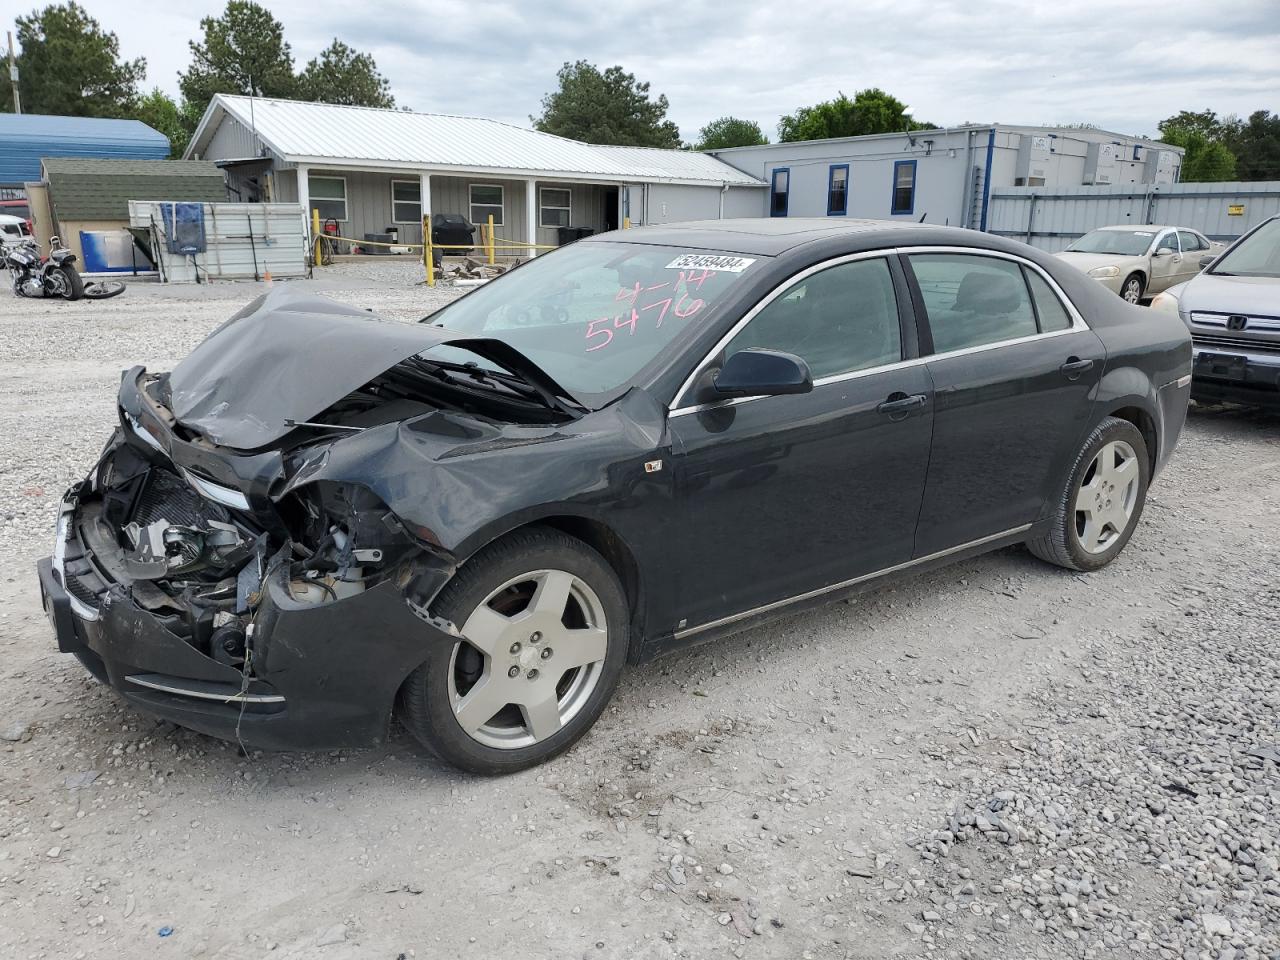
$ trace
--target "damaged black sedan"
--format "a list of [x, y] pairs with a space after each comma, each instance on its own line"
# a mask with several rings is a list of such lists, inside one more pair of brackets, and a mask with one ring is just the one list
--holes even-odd
[[506, 772], [540, 762], [571, 746], [603, 711], [625, 666], [913, 571], [1019, 542], [1059, 566], [1091, 571], [1112, 561], [1135, 531], [1149, 485], [1171, 455], [1184, 419], [1190, 380], [1190, 339], [1178, 318], [1124, 304], [1075, 271], [1028, 247], [969, 231], [879, 222], [721, 221], [633, 230], [580, 241], [479, 288], [418, 324], [393, 323], [325, 299], [279, 290], [255, 301], [214, 332], [170, 373], [129, 369], [119, 386], [119, 426], [86, 478], [63, 498], [53, 556], [39, 563], [41, 591], [60, 646], [136, 706], [205, 733], [271, 749], [359, 746], [385, 739], [393, 715], [438, 755], [473, 772]]

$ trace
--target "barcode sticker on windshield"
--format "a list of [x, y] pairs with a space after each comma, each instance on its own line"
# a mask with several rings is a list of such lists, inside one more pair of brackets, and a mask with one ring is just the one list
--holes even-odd
[[755, 262], [755, 258], [705, 254], [687, 254], [678, 257], [667, 265], [667, 269], [697, 269], [722, 272], [740, 273]]

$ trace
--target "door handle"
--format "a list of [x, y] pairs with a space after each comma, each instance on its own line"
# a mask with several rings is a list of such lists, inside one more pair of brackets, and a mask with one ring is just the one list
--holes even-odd
[[1073, 380], [1078, 379], [1079, 375], [1089, 370], [1093, 367], [1094, 363], [1093, 359], [1082, 359], [1075, 357], [1071, 357], [1064, 363], [1059, 368], [1061, 372], [1067, 375], [1069, 379]]
[[904, 417], [915, 407], [923, 406], [928, 400], [925, 394], [906, 395], [900, 392], [895, 392], [877, 406], [877, 412], [896, 418]]

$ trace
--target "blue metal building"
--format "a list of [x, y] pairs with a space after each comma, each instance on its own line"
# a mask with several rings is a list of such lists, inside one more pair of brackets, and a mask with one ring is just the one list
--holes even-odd
[[0, 113], [0, 184], [20, 184], [26, 181], [39, 181], [41, 174], [40, 160], [45, 157], [75, 157], [129, 159], [164, 159], [169, 156], [170, 144], [165, 136], [138, 120]]

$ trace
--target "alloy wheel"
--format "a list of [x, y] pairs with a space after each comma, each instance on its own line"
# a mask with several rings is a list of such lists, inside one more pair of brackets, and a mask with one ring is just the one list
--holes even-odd
[[1091, 462], [1082, 479], [1074, 504], [1075, 529], [1079, 541], [1085, 552], [1100, 555], [1110, 549], [1129, 527], [1137, 503], [1140, 477], [1140, 468], [1135, 449], [1125, 440], [1113, 440], [1103, 445]]
[[465, 639], [454, 647], [449, 669], [449, 691], [455, 719], [471, 738], [491, 748], [512, 749], [527, 747], [557, 734], [585, 705], [602, 677], [608, 642], [607, 623], [603, 605], [595, 591], [582, 579], [563, 570], [544, 569], [517, 576], [498, 587], [468, 616], [460, 631]]
[[1141, 282], [1138, 278], [1134, 277], [1126, 281], [1122, 292], [1122, 296], [1125, 301], [1132, 304], [1136, 304], [1140, 303], [1141, 295]]

